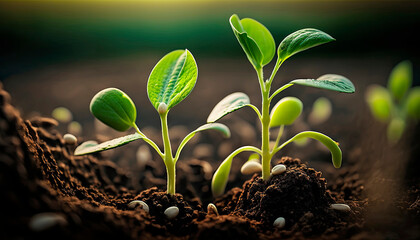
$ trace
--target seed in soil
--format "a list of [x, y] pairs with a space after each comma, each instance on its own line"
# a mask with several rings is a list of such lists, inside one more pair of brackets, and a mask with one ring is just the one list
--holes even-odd
[[274, 227], [279, 228], [283, 228], [285, 226], [286, 222], [285, 223], [285, 218], [281, 217], [279, 217], [276, 219], [275, 220], [273, 224]]
[[219, 214], [217, 208], [213, 203], [209, 203], [207, 207], [207, 214], [214, 214], [218, 216]]
[[30, 219], [29, 226], [33, 231], [43, 231], [53, 227], [57, 225], [59, 225], [63, 226], [67, 224], [67, 220], [61, 215], [54, 213], [48, 212], [44, 212], [46, 213], [40, 213], [35, 215]]
[[165, 216], [169, 219], [174, 219], [179, 213], [179, 208], [175, 206], [174, 206], [167, 208], [164, 212]]
[[351, 208], [346, 204], [331, 204], [331, 209], [344, 212], [350, 212], [351, 210]]
[[141, 208], [145, 210], [145, 212], [149, 213], [149, 206], [144, 201], [138, 200], [133, 200], [135, 201], [131, 201], [128, 205], [129, 208], [135, 208], [137, 206], [141, 206]]
[[78, 144], [77, 143], [77, 138], [72, 134], [68, 133], [63, 136], [63, 137], [65, 144], [72, 145]]
[[277, 175], [282, 173], [286, 171], [286, 166], [282, 164], [277, 164], [279, 165], [274, 166], [271, 171], [272, 175]]
[[262, 166], [259, 162], [251, 161], [247, 161], [241, 168], [241, 170], [240, 170], [242, 174], [247, 175], [260, 172], [262, 171]]
[[[342, 154], [337, 142], [322, 133], [311, 131], [300, 132], [280, 145], [280, 140], [285, 126], [293, 124], [302, 112], [303, 104], [297, 97], [285, 97], [275, 104], [270, 113], [270, 105], [277, 94], [294, 85], [301, 85], [347, 93], [355, 93], [355, 88], [352, 82], [344, 76], [333, 74], [327, 74], [315, 79], [296, 79], [282, 86], [271, 94], [270, 91], [273, 80], [283, 62], [293, 55], [304, 50], [336, 40], [329, 35], [317, 29], [309, 28], [299, 30], [287, 36], [280, 44], [277, 49], [277, 60], [271, 75], [266, 81], [263, 76], [263, 67], [272, 61], [276, 52], [276, 44], [270, 32], [265, 26], [253, 19], [249, 18], [240, 19], [235, 13], [229, 19], [233, 32], [257, 74], [262, 97], [261, 111], [254, 105], [250, 103], [250, 99], [245, 93], [237, 92], [228, 95], [217, 104], [208, 117], [207, 122], [213, 123], [230, 113], [247, 106], [254, 110], [260, 121], [262, 138], [261, 148], [250, 146], [244, 146], [232, 152], [221, 164], [213, 176], [212, 183], [212, 193], [216, 197], [224, 193], [226, 187], [233, 158], [238, 154], [245, 151], [255, 153], [261, 156], [262, 170], [262, 179], [266, 181], [271, 177], [271, 161], [274, 156], [289, 143], [308, 138], [312, 138], [319, 141], [331, 151], [333, 167], [340, 168], [342, 160]], [[274, 144], [270, 145], [270, 128], [280, 127]]]
[[[97, 93], [92, 99], [90, 105], [90, 111], [100, 121], [118, 131], [126, 131], [131, 128], [135, 129], [136, 133], [108, 141], [100, 144], [84, 143], [75, 149], [75, 155], [82, 155], [102, 151], [121, 146], [136, 140], [142, 139], [152, 147], [162, 159], [166, 167], [167, 177], [167, 193], [174, 195], [176, 191], [176, 164], [184, 147], [194, 136], [197, 132], [213, 129], [220, 132], [226, 137], [230, 137], [230, 131], [225, 125], [217, 123], [209, 123], [202, 126], [187, 135], [181, 142], [178, 147], [174, 156], [172, 150], [170, 139], [167, 119], [169, 110], [186, 98], [192, 90], [196, 83], [198, 71], [195, 60], [191, 52], [187, 50], [176, 50], [169, 53], [160, 60], [153, 69], [149, 77], [147, 85], [147, 93], [150, 101], [158, 113], [160, 117], [163, 142], [163, 151], [149, 138], [140, 130], [136, 123], [137, 113], [135, 105], [128, 95], [122, 91], [116, 88], [107, 88]], [[169, 82], [172, 84], [162, 84]]]

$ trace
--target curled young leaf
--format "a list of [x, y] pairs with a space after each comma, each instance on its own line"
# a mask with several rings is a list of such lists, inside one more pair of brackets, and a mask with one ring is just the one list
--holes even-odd
[[166, 111], [168, 111], [188, 96], [194, 87], [197, 79], [198, 73], [197, 66], [194, 58], [188, 50], [176, 50], [169, 53], [160, 60], [153, 69], [149, 77], [147, 85], [147, 93], [150, 101], [157, 111], [159, 111], [159, 106], [163, 106], [162, 103], [166, 105]]
[[262, 67], [270, 62], [274, 56], [275, 52], [275, 42], [271, 34], [267, 28], [256, 20], [249, 18], [245, 18], [241, 20], [235, 13], [229, 20], [234, 33], [247, 56], [249, 60], [254, 66], [257, 69]]
[[403, 61], [394, 67], [390, 75], [388, 83], [388, 88], [392, 94], [393, 97], [398, 101], [402, 99], [410, 87], [412, 83], [412, 65], [410, 61]]
[[136, 133], [128, 135], [98, 144], [97, 142], [93, 141], [87, 141], [78, 146], [75, 150], [74, 155], [83, 155], [102, 151], [118, 147], [126, 144], [139, 139], [143, 138], [145, 137], [137, 133]]
[[316, 46], [336, 40], [326, 33], [316, 29], [310, 28], [302, 29], [295, 32], [287, 36], [280, 44], [277, 51], [279, 59], [283, 61], [297, 53]]
[[136, 108], [133, 102], [127, 94], [116, 88], [107, 88], [97, 93], [92, 99], [90, 105], [90, 110], [94, 116], [102, 122], [118, 131], [126, 131], [131, 127], [135, 127], [136, 115]]
[[385, 88], [379, 85], [371, 85], [366, 92], [366, 94], [365, 98], [368, 105], [372, 113], [375, 118], [381, 121], [386, 122], [390, 119], [393, 106], [393, 103], [390, 95], [388, 90]]
[[273, 108], [270, 115], [270, 122], [269, 126], [271, 127], [275, 127], [283, 125], [290, 125], [299, 117], [302, 112], [303, 108], [303, 104], [298, 98], [292, 97], [285, 97], [280, 100]]
[[353, 84], [350, 80], [343, 76], [335, 74], [325, 74], [327, 75], [323, 75], [316, 79], [297, 79], [290, 82], [292, 84], [296, 84], [300, 85], [313, 87], [318, 88], [347, 93], [353, 93], [355, 92], [355, 88]]
[[224, 98], [217, 104], [209, 115], [207, 121], [209, 123], [215, 122], [224, 116], [228, 114], [244, 107], [250, 104], [250, 100], [248, 96], [244, 93], [238, 92], [236, 92], [229, 95]]

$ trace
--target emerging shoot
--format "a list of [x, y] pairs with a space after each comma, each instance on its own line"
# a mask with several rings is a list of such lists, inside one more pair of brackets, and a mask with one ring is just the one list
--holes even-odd
[[[261, 147], [244, 146], [231, 153], [221, 164], [215, 173], [212, 180], [212, 190], [215, 198], [223, 193], [227, 183], [231, 165], [233, 158], [238, 154], [245, 151], [253, 152], [261, 156], [262, 179], [266, 180], [270, 178], [271, 172], [271, 160], [275, 154], [289, 143], [307, 138], [313, 138], [326, 145], [331, 152], [333, 165], [338, 169], [341, 165], [341, 151], [337, 143], [327, 136], [317, 132], [308, 131], [299, 133], [282, 144], [280, 142], [284, 127], [292, 124], [298, 118], [302, 111], [303, 105], [301, 101], [294, 97], [286, 97], [282, 99], [270, 110], [271, 103], [274, 97], [284, 90], [294, 85], [301, 85], [347, 93], [353, 93], [355, 89], [351, 81], [342, 76], [334, 74], [327, 74], [315, 79], [297, 79], [289, 82], [271, 93], [271, 86], [275, 76], [283, 62], [298, 52], [336, 40], [329, 35], [319, 30], [310, 28], [299, 30], [289, 35], [281, 42], [276, 50], [275, 42], [269, 30], [259, 22], [249, 18], [240, 19], [237, 15], [232, 15], [229, 20], [234, 34], [256, 72], [260, 87], [262, 98], [262, 106], [261, 110], [251, 103], [248, 96], [244, 93], [237, 92], [229, 95], [218, 103], [208, 117], [207, 122], [212, 123], [230, 113], [246, 106], [251, 107], [256, 113], [261, 123]], [[272, 61], [277, 51], [277, 61], [269, 78], [263, 78], [263, 67]], [[274, 145], [270, 145], [270, 128], [280, 127]], [[257, 168], [248, 161], [244, 164], [245, 170]], [[283, 167], [275, 167], [275, 173], [284, 171]]]
[[172, 150], [169, 135], [167, 119], [169, 110], [187, 97], [195, 85], [197, 77], [197, 66], [192, 54], [187, 50], [176, 50], [166, 55], [159, 61], [150, 74], [147, 85], [147, 92], [150, 101], [160, 116], [162, 131], [162, 136], [164, 149], [161, 151], [158, 146], [142, 132], [136, 124], [137, 113], [135, 105], [128, 95], [116, 88], [108, 88], [101, 91], [94, 96], [90, 105], [90, 109], [93, 115], [102, 122], [116, 130], [121, 131], [126, 131], [131, 128], [135, 129], [136, 133], [115, 139], [99, 144], [93, 141], [87, 141], [76, 148], [75, 155], [82, 155], [106, 150], [121, 146], [135, 140], [142, 139], [152, 147], [162, 159], [165, 163], [167, 174], [167, 192], [170, 194], [175, 194], [176, 178], [175, 166], [180, 156], [182, 149], [194, 135], [198, 132], [211, 129], [219, 131], [226, 137], [230, 137], [230, 131], [225, 125], [217, 123], [211, 123], [203, 125], [187, 135], [180, 144], [174, 156]]

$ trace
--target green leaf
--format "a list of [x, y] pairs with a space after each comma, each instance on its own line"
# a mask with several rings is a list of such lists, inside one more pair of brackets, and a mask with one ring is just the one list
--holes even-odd
[[269, 126], [271, 127], [275, 127], [283, 125], [290, 125], [299, 117], [302, 112], [303, 108], [303, 104], [298, 98], [292, 97], [285, 97], [280, 100], [273, 108], [270, 114], [270, 122]]
[[102, 151], [118, 147], [126, 144], [139, 139], [143, 138], [145, 137], [137, 133], [135, 133], [122, 137], [118, 138], [98, 144], [94, 141], [88, 141], [83, 143], [76, 148], [74, 154], [77, 155], [83, 155]]
[[405, 121], [402, 119], [398, 117], [396, 117], [391, 120], [387, 128], [387, 139], [393, 143], [397, 143], [402, 136], [404, 132], [406, 125]]
[[412, 65], [410, 61], [403, 61], [394, 67], [390, 75], [388, 83], [388, 88], [391, 92], [394, 98], [398, 101], [402, 99], [407, 91], [410, 87], [412, 83]]
[[330, 100], [324, 97], [320, 97], [314, 101], [311, 112], [309, 115], [308, 120], [311, 124], [320, 124], [324, 122], [331, 116], [332, 112], [332, 104]]
[[177, 104], [187, 97], [194, 87], [197, 79], [198, 72], [195, 60], [191, 53], [187, 50], [177, 50], [167, 54], [156, 64], [149, 77], [147, 87], [147, 91], [149, 99], [154, 107], [158, 110], [160, 104], [163, 103], [167, 106], [166, 111], [168, 111]]
[[238, 16], [235, 14], [230, 17], [230, 23], [234, 33], [247, 56], [249, 60], [254, 66], [257, 69], [267, 64], [271, 61], [274, 56], [275, 52], [275, 42], [270, 32], [265, 26], [253, 19], [247, 18], [240, 20]]
[[377, 119], [381, 121], [386, 122], [390, 119], [393, 107], [393, 103], [389, 92], [387, 89], [379, 85], [372, 85], [367, 89], [365, 98], [368, 105], [373, 116]]
[[405, 111], [408, 115], [409, 116], [414, 119], [420, 119], [420, 87], [415, 87], [409, 91], [404, 107]]
[[214, 108], [208, 117], [207, 122], [209, 123], [214, 122], [218, 120], [224, 116], [228, 114], [246, 106], [250, 104], [250, 100], [248, 96], [244, 93], [239, 92], [235, 92], [227, 96], [218, 103]]
[[355, 92], [355, 88], [353, 84], [350, 80], [343, 76], [334, 74], [327, 74], [315, 79], [299, 79], [291, 81], [290, 83], [295, 84], [306, 86], [330, 90], [347, 93], [353, 93]]
[[319, 30], [311, 28], [306, 29], [302, 29], [295, 32], [287, 36], [280, 44], [277, 51], [279, 59], [283, 61], [297, 53], [316, 46], [336, 40], [329, 35]]
[[116, 88], [107, 88], [97, 93], [92, 99], [90, 105], [90, 110], [95, 117], [107, 125], [119, 131], [126, 131], [131, 127], [135, 126], [136, 116], [136, 108], [133, 102], [127, 94]]
[[341, 150], [338, 145], [338, 143], [334, 141], [329, 137], [321, 133], [312, 131], [305, 131], [300, 133], [299, 133], [293, 137], [290, 141], [300, 140], [304, 138], [311, 138], [317, 140], [327, 147], [330, 151], [332, 156], [332, 162], [335, 168], [340, 168], [342, 163], [342, 154]]

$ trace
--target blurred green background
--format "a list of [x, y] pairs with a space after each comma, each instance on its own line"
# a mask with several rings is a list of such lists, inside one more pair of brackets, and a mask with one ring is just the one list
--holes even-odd
[[420, 1], [380, 1], [376, 0], [356, 1], [313, 1], [309, 0], [293, 1], [284, 0], [274, 1], [213, 1], [207, 0], [185, 1], [156, 0], [152, 1], [101, 1], [97, 0], [83, 1], [0, 1], [0, 79], [45, 65], [93, 59], [127, 56], [146, 57], [152, 55], [160, 56], [174, 49], [187, 48], [193, 52], [196, 58], [204, 57], [244, 57], [242, 51], [233, 36], [227, 19], [235, 12], [241, 17], [252, 17], [263, 23], [272, 32], [277, 44], [288, 34], [301, 28], [310, 27], [321, 29], [340, 40], [332, 44], [306, 52], [306, 56], [318, 56], [322, 54], [357, 57], [391, 57], [397, 59], [410, 59], [416, 63], [420, 52], [416, 35], [420, 25]]

